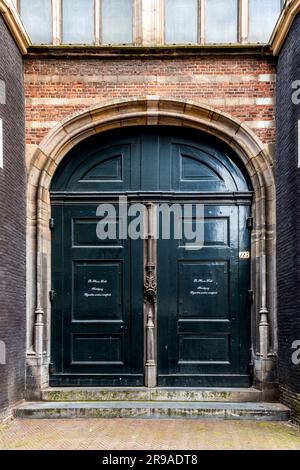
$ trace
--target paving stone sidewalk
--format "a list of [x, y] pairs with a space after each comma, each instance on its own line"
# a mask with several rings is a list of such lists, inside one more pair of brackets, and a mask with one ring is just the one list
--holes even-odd
[[150, 450], [175, 450], [179, 449], [208, 450], [300, 450], [300, 429], [288, 423], [268, 422], [251, 422], [196, 420], [134, 420], [130, 419], [116, 420], [81, 419], [77, 420], [29, 420], [16, 420], [0, 424], [0, 450], [7, 450]]

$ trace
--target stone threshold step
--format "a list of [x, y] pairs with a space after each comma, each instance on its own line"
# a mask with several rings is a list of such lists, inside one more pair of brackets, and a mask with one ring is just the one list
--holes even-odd
[[113, 402], [36, 402], [26, 403], [18, 407], [13, 411], [16, 418], [35, 418], [44, 419], [59, 418], [64, 419], [73, 418], [138, 418], [142, 419], [147, 418], [168, 418], [217, 419], [275, 421], [287, 421], [290, 417], [290, 412], [288, 408], [283, 405], [274, 403], [220, 403], [204, 402], [200, 403], [190, 402], [127, 402]]
[[41, 393], [41, 400], [46, 401], [60, 402], [69, 401], [128, 401], [150, 401], [203, 402], [262, 402], [262, 392], [254, 388], [160, 388], [156, 388], [136, 387], [138, 388], [100, 387], [95, 388], [83, 387], [78, 388], [50, 388], [44, 389]]

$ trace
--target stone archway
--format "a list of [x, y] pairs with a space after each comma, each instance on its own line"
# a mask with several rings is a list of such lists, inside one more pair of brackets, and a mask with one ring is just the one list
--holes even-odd
[[254, 294], [254, 300], [252, 318], [252, 345], [255, 383], [267, 391], [274, 390], [277, 344], [276, 334], [277, 324], [276, 316], [275, 229], [275, 186], [271, 159], [255, 134], [244, 124], [221, 112], [195, 103], [154, 97], [143, 97], [121, 101], [113, 101], [91, 108], [64, 121], [49, 132], [36, 151], [32, 159], [29, 171], [28, 190], [28, 299], [35, 299], [35, 305], [28, 301], [28, 378], [32, 377], [33, 391], [37, 391], [48, 383], [50, 323], [50, 309], [48, 293], [51, 289], [50, 282], [50, 231], [49, 227], [50, 209], [49, 186], [57, 167], [66, 154], [77, 144], [88, 137], [108, 130], [136, 126], [169, 126], [191, 128], [212, 135], [226, 143], [235, 151], [248, 172], [254, 191], [254, 204], [253, 208], [254, 228], [252, 235], [252, 283]]

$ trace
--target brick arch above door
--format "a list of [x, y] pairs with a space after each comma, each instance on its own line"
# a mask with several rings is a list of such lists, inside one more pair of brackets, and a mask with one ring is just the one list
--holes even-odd
[[[258, 363], [254, 376], [258, 384], [265, 384], [276, 361], [277, 339], [275, 257], [275, 186], [271, 157], [264, 146], [255, 134], [243, 123], [215, 109], [192, 102], [174, 100], [150, 96], [118, 101], [112, 101], [96, 106], [67, 119], [52, 129], [39, 145], [30, 163], [28, 183], [28, 231], [29, 251], [28, 268], [29, 272], [28, 295], [30, 299], [28, 317], [28, 349], [33, 348], [36, 358], [40, 358], [46, 346], [45, 363], [49, 354], [49, 315], [48, 286], [50, 288], [50, 241], [49, 228], [50, 206], [49, 190], [53, 176], [59, 164], [68, 152], [80, 142], [91, 136], [110, 130], [138, 126], [169, 126], [193, 129], [217, 138], [231, 147], [248, 173], [254, 192], [254, 228], [252, 240], [252, 283], [255, 296], [253, 315], [252, 347], [254, 363]], [[42, 370], [38, 368], [37, 374], [43, 374]], [[36, 377], [37, 383], [44, 381]]]
[[[49, 189], [50, 181], [59, 163], [70, 150], [78, 143], [90, 136], [114, 129], [137, 126], [171, 126], [195, 129], [217, 137], [226, 143], [237, 152], [253, 181], [253, 188], [265, 185], [259, 176], [266, 177], [266, 188], [273, 182], [272, 161], [263, 144], [253, 131], [242, 122], [229, 115], [210, 107], [189, 101], [181, 101], [155, 97], [150, 96], [119, 101], [110, 101], [81, 112], [68, 118], [53, 128], [41, 142], [30, 163], [29, 174], [33, 173], [35, 168], [39, 170], [39, 175], [34, 179], [39, 179], [39, 185]], [[258, 180], [253, 176], [257, 174]]]

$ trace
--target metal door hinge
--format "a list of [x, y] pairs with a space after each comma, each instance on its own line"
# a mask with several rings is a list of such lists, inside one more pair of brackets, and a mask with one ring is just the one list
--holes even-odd
[[52, 291], [49, 291], [49, 298], [50, 302], [53, 302], [54, 300], [55, 295], [55, 291], [54, 290], [50, 290]]
[[54, 229], [55, 225], [55, 221], [54, 218], [50, 218], [49, 221], [49, 227], [51, 230]]
[[254, 219], [253, 217], [249, 217], [247, 220], [247, 227], [250, 231], [251, 230], [254, 228]]
[[54, 365], [55, 364], [51, 363], [49, 365], [49, 373], [50, 375], [55, 373]]
[[249, 303], [252, 305], [254, 300], [254, 292], [253, 290], [249, 290], [247, 294], [247, 298]]

